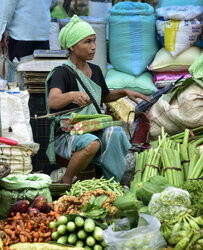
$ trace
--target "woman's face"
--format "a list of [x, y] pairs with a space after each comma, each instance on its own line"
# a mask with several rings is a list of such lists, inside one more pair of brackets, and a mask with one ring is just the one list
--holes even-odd
[[94, 57], [96, 49], [96, 43], [95, 45], [96, 37], [95, 35], [91, 35], [87, 37], [78, 42], [77, 44], [70, 48], [72, 53], [74, 53], [76, 57], [77, 57], [82, 60], [92, 60]]

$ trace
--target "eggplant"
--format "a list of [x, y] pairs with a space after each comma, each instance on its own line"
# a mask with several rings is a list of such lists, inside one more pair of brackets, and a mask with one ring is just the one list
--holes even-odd
[[14, 212], [17, 213], [15, 212], [26, 213], [28, 210], [28, 206], [29, 208], [30, 202], [27, 200], [20, 200], [16, 202], [12, 207], [10, 211], [13, 212]]
[[37, 208], [40, 212], [44, 212], [48, 205], [48, 201], [46, 197], [41, 196], [37, 196], [34, 200], [32, 207], [33, 208]]
[[28, 209], [27, 213], [31, 216], [33, 217], [38, 215], [40, 212], [37, 208], [28, 208]]
[[43, 211], [45, 213], [49, 213], [52, 209], [51, 204], [48, 203], [47, 206]]

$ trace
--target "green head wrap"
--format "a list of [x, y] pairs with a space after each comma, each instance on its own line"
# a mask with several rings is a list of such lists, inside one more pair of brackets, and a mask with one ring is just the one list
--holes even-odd
[[66, 26], [62, 28], [59, 34], [59, 42], [61, 46], [65, 49], [67, 49], [73, 46], [86, 37], [91, 35], [96, 34], [90, 24], [82, 20], [76, 15], [74, 15]]

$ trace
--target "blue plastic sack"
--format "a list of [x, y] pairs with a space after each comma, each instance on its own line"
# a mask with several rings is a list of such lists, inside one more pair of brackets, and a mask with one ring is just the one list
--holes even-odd
[[203, 0], [159, 0], [159, 2], [156, 7], [157, 8], [164, 7], [173, 6], [177, 6], [192, 5], [190, 4], [197, 6], [203, 6]]
[[152, 6], [146, 3], [143, 3], [126, 1], [114, 5], [109, 11], [110, 14], [109, 19], [109, 53], [110, 61], [113, 67], [117, 70], [137, 76], [141, 74], [146, 71], [147, 67], [153, 59], [155, 55], [158, 50], [158, 42], [156, 36], [155, 19], [154, 10]]

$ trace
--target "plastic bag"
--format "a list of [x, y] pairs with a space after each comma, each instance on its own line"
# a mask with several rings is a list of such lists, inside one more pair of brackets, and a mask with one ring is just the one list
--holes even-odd
[[203, 14], [203, 8], [202, 6], [198, 6], [188, 5], [186, 6], [178, 6], [164, 7], [156, 9], [156, 14], [160, 17], [164, 17], [165, 19], [182, 20], [191, 20], [200, 16]]
[[157, 250], [167, 246], [167, 244], [162, 235], [160, 230], [161, 225], [158, 219], [153, 216], [144, 214], [140, 214], [140, 218], [139, 220], [138, 227], [134, 228], [130, 230], [124, 230], [127, 226], [128, 223], [127, 218], [122, 219], [116, 226], [117, 229], [121, 229], [123, 231], [119, 231], [113, 232], [113, 225], [111, 225], [103, 232], [103, 236], [105, 241], [107, 245], [107, 250], [132, 250], [136, 249], [141, 250]]
[[191, 204], [189, 192], [179, 188], [169, 187], [165, 189], [161, 193], [157, 193], [153, 194], [148, 206], [148, 209], [151, 214], [155, 216], [161, 221], [169, 220], [172, 218], [178, 217], [182, 214], [186, 212]]

